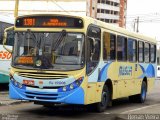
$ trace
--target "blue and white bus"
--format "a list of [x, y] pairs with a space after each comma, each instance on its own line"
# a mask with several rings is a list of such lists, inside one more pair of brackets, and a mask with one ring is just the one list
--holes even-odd
[[[1, 43], [3, 43], [3, 39], [4, 29], [9, 27], [13, 25], [14, 24], [14, 20], [13, 18], [2, 15], [0, 15], [0, 83], [8, 83], [9, 81], [9, 73], [11, 58], [11, 53], [10, 53], [3, 48], [3, 44]], [[8, 48], [11, 48], [11, 44], [14, 42], [11, 43], [9, 41], [11, 40], [9, 40], [6, 45], [7, 45]]]

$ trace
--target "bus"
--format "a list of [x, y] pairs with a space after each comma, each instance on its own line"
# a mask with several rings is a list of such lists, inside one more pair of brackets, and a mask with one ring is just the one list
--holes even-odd
[[[160, 76], [160, 49], [158, 47], [157, 50], [157, 76], [156, 76], [159, 80]], [[157, 46], [158, 46], [158, 45], [157, 44]]]
[[[13, 26], [14, 22], [13, 21], [15, 20], [8, 17], [1, 15], [0, 16], [0, 84], [3, 83], [9, 83], [9, 72], [11, 60], [11, 53], [7, 51], [3, 48], [3, 44], [2, 43], [3, 39], [4, 29], [8, 27]], [[11, 48], [11, 44], [7, 42], [6, 46]]]
[[[129, 101], [142, 103], [145, 102], [147, 93], [153, 88], [156, 71], [156, 40], [136, 33], [127, 31], [123, 28], [117, 27], [86, 16], [82, 17], [78, 16], [63, 14], [38, 14], [36, 15], [26, 15], [17, 17], [15, 21], [15, 26], [9, 29], [5, 30], [5, 38], [8, 37], [7, 31], [11, 29], [14, 31], [14, 46], [12, 51], [8, 49], [6, 49], [12, 53], [12, 60], [10, 74], [9, 94], [10, 98], [15, 99], [32, 101], [36, 104], [46, 105], [54, 105], [63, 103], [68, 104], [90, 105], [94, 107], [96, 111], [101, 112], [105, 110], [107, 106], [111, 105], [112, 100], [124, 97], [129, 97]], [[4, 38], [4, 48], [7, 40]]]
[[158, 64], [157, 67], [157, 78], [160, 78], [160, 66]]

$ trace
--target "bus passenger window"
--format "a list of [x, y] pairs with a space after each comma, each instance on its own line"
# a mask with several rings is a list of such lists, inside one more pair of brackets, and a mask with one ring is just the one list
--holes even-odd
[[14, 37], [15, 33], [14, 30], [11, 30], [7, 32], [7, 41], [6, 45], [13, 46], [14, 42]]
[[137, 59], [137, 44], [136, 40], [129, 38], [128, 39], [128, 46], [127, 44], [128, 50], [128, 60], [132, 62], [135, 62]]
[[145, 43], [145, 48], [144, 52], [145, 56], [145, 62], [148, 63], [150, 62], [150, 54], [149, 56], [150, 47], [149, 43]]
[[138, 49], [139, 47], [138, 53], [138, 57], [139, 55], [138, 60], [140, 62], [144, 62], [144, 43], [140, 41], [139, 40]]
[[127, 38], [126, 38], [122, 36], [118, 36], [117, 39], [117, 60], [124, 61], [128, 60], [127, 59], [127, 47], [126, 46]]
[[116, 39], [116, 35], [105, 32], [104, 32], [103, 47], [103, 59], [106, 60], [115, 60], [116, 56], [115, 58], [116, 55], [115, 54], [116, 49], [115, 51], [116, 47], [115, 44], [116, 46], [116, 41], [115, 43]]
[[156, 57], [156, 46], [155, 45], [151, 45], [150, 50], [150, 61], [153, 63], [155, 63]]

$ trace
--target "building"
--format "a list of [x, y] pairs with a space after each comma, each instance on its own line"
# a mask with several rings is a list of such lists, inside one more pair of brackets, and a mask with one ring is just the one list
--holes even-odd
[[[45, 14], [62, 13], [66, 13], [78, 15], [85, 15], [90, 16], [92, 17], [108, 23], [112, 23], [116, 25], [118, 25], [122, 27], [125, 27], [126, 21], [125, 23], [126, 13], [126, 8], [127, 0], [56, 0], [58, 1], [50, 0], [20, 0], [20, 2], [19, 15], [32, 14]], [[7, 15], [13, 15], [15, 0], [0, 0], [0, 4], [4, 5], [0, 7], [0, 14]], [[7, 7], [5, 6], [6, 3], [9, 6]], [[43, 6], [44, 7], [39, 7], [39, 6]]]
[[87, 0], [87, 16], [89, 16], [105, 22], [110, 23], [117, 25], [121, 27], [125, 27], [126, 25], [126, 16], [127, 4], [127, 0]]

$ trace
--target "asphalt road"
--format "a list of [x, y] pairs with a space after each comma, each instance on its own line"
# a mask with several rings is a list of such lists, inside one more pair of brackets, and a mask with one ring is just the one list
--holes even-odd
[[83, 106], [70, 106], [66, 105], [60, 106], [53, 108], [46, 108], [40, 105], [35, 105], [32, 103], [24, 103], [15, 105], [5, 106], [0, 106], [0, 119], [5, 120], [42, 120], [40, 119], [46, 120], [50, 120], [77, 119], [90, 120], [88, 119], [97, 120], [120, 120], [124, 119], [137, 120], [149, 119], [150, 120], [160, 120], [160, 80], [155, 81], [155, 87], [151, 93], [148, 93], [146, 102], [142, 104], [134, 103], [130, 103], [127, 98], [125, 98], [113, 101], [113, 106], [106, 109], [106, 111], [102, 113], [97, 113], [93, 111], [93, 110]]

